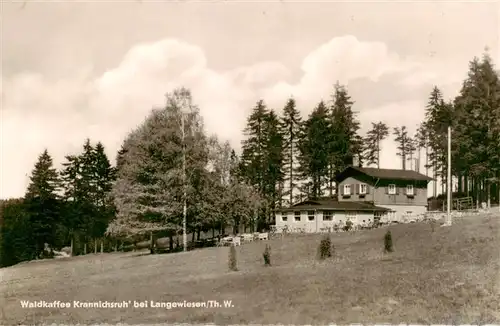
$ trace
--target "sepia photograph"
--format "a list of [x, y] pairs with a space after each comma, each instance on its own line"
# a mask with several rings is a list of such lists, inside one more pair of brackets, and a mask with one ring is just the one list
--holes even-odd
[[351, 325], [500, 325], [500, 1], [329, 1], [51, 0], [0, 0], [1, 107], [0, 125], [0, 325]]

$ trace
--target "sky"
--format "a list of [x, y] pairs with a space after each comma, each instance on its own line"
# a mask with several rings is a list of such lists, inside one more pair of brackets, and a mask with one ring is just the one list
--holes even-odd
[[[240, 148], [247, 116], [257, 101], [263, 99], [268, 106], [280, 112], [290, 96], [294, 97], [303, 116], [307, 117], [319, 100], [330, 101], [334, 83], [338, 81], [347, 86], [365, 134], [372, 122], [385, 121], [391, 128], [406, 125], [412, 134], [423, 117], [428, 96], [434, 85], [439, 86], [448, 100], [456, 95], [467, 72], [469, 61], [475, 56], [481, 56], [486, 47], [496, 63], [500, 62], [500, 6], [498, 2], [395, 2], [290, 2], [184, 1], [180, 2], [116, 1], [28, 1], [24, 2], [1, 1], [1, 105], [0, 198], [24, 196], [31, 172], [39, 154], [46, 148], [59, 169], [66, 155], [79, 153], [86, 138], [104, 143], [109, 159], [114, 163], [117, 151], [128, 133], [140, 124], [153, 107], [164, 105], [165, 94], [180, 86], [188, 87], [203, 116], [207, 132], [229, 141], [236, 150]], [[392, 135], [382, 145], [381, 168], [401, 168], [401, 162], [396, 156], [396, 146]]]

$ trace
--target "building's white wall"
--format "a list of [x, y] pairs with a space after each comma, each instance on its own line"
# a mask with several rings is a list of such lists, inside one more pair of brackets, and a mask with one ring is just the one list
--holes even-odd
[[[280, 232], [286, 225], [291, 232], [298, 231], [297, 229], [304, 229], [306, 233], [312, 233], [321, 232], [323, 228], [332, 228], [336, 225], [341, 226], [345, 225], [348, 219], [352, 221], [354, 225], [369, 224], [373, 223], [374, 217], [373, 213], [357, 212], [355, 216], [348, 215], [344, 212], [334, 212], [332, 221], [323, 221], [323, 211], [316, 211], [315, 217], [313, 221], [309, 221], [307, 211], [301, 211], [301, 217], [300, 221], [295, 221], [295, 216], [293, 211], [289, 212], [281, 213], [280, 212], [276, 213], [276, 223], [277, 231]], [[282, 221], [283, 214], [287, 215], [287, 221]]]
[[[402, 223], [408, 220], [415, 219], [417, 216], [425, 214], [427, 210], [426, 206], [419, 206], [415, 205], [411, 206], [397, 205], [377, 205], [391, 210], [395, 212], [389, 213], [381, 218], [381, 222], [386, 222], [384, 223], [395, 221]], [[412, 213], [406, 213], [410, 211]]]

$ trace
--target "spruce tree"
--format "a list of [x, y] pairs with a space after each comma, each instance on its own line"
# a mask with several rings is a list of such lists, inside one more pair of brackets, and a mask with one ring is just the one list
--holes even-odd
[[[269, 111], [264, 102], [259, 100], [247, 120], [247, 124], [244, 130], [244, 134], [246, 138], [242, 143], [242, 152], [239, 166], [239, 170], [243, 179], [258, 191], [261, 196], [269, 200], [268, 192], [270, 183], [265, 181], [268, 166], [266, 150], [269, 142], [267, 132], [269, 128], [267, 128], [269, 116]], [[259, 219], [269, 214], [269, 209], [264, 209], [259, 215]], [[264, 223], [261, 219], [260, 224]]]
[[33, 237], [33, 231], [29, 216], [26, 207], [24, 199], [9, 199], [7, 200], [0, 200], [0, 267], [5, 267], [35, 258], [37, 254], [36, 249], [36, 244]]
[[253, 110], [247, 121], [247, 125], [243, 132], [246, 138], [242, 143], [241, 167], [241, 171], [246, 179], [262, 193], [264, 192], [264, 180], [263, 172], [265, 155], [264, 151], [266, 146], [265, 129], [265, 122], [268, 111], [263, 101], [261, 99], [256, 105]]
[[[456, 141], [457, 155], [462, 158], [462, 165], [455, 167], [466, 177], [470, 177], [473, 184], [473, 194], [477, 201], [489, 200], [491, 184], [497, 181], [499, 170], [498, 120], [500, 103], [499, 98], [500, 86], [498, 74], [495, 70], [491, 58], [486, 53], [481, 60], [474, 58], [470, 63], [468, 77], [464, 82], [459, 95], [454, 101], [455, 113], [454, 137]], [[486, 192], [479, 192], [478, 188], [484, 188]]]
[[36, 255], [40, 256], [44, 248], [44, 243], [48, 243], [52, 248], [56, 241], [55, 234], [60, 214], [60, 202], [57, 193], [60, 187], [59, 175], [53, 165], [53, 160], [46, 149], [39, 157], [31, 174], [30, 181], [25, 198], [26, 209], [29, 216], [29, 221], [32, 239], [34, 243]]
[[63, 212], [61, 221], [67, 232], [67, 236], [63, 242], [70, 241], [71, 243], [72, 254], [76, 254], [74, 246], [75, 242], [75, 237], [81, 235], [80, 229], [84, 228], [84, 223], [85, 219], [83, 214], [86, 210], [84, 208], [84, 192], [81, 185], [82, 180], [80, 176], [80, 166], [79, 157], [74, 155], [66, 155], [66, 162], [63, 162], [63, 168], [60, 174], [63, 191], [63, 198], [64, 202], [63, 207]]
[[279, 118], [273, 110], [270, 110], [265, 118], [264, 129], [265, 144], [264, 153], [264, 169], [263, 173], [264, 177], [264, 197], [269, 198], [270, 208], [270, 213], [273, 213], [276, 207], [282, 207], [282, 184], [284, 179], [283, 164], [283, 137], [280, 131], [280, 125]]
[[360, 128], [360, 124], [356, 117], [356, 112], [353, 111], [352, 107], [354, 103], [349, 95], [346, 87], [336, 82], [334, 88], [333, 103], [330, 112], [330, 131], [324, 135], [328, 139], [329, 145], [328, 154], [329, 158], [328, 173], [328, 183], [329, 195], [333, 194], [335, 176], [342, 171], [348, 166], [352, 165], [354, 157], [357, 156], [360, 166], [363, 162], [362, 154], [363, 150], [363, 139], [358, 133]]
[[284, 107], [282, 115], [281, 132], [283, 136], [283, 154], [285, 179], [288, 188], [287, 192], [288, 198], [288, 204], [291, 205], [294, 203], [294, 191], [297, 187], [298, 175], [299, 171], [297, 162], [298, 150], [298, 143], [300, 135], [300, 128], [302, 120], [300, 113], [296, 108], [296, 104], [294, 99], [290, 98]]
[[298, 144], [299, 154], [298, 159], [300, 166], [301, 176], [305, 182], [302, 190], [309, 198], [317, 198], [323, 195], [322, 185], [329, 175], [328, 172], [329, 162], [330, 164], [329, 147], [330, 143], [328, 137], [331, 131], [331, 126], [328, 117], [328, 108], [322, 100], [309, 116], [303, 125], [301, 132], [301, 138]]
[[429, 164], [432, 168], [434, 181], [433, 184], [433, 197], [437, 196], [437, 179], [442, 166], [443, 156], [443, 134], [441, 118], [441, 113], [445, 104], [444, 102], [442, 93], [437, 86], [434, 86], [430, 95], [426, 110], [426, 118], [425, 123], [427, 130], [428, 138], [428, 142], [430, 150], [428, 158]]
[[93, 181], [95, 186], [95, 199], [94, 203], [97, 213], [93, 227], [93, 237], [103, 237], [110, 220], [115, 212], [113, 202], [110, 195], [115, 177], [115, 170], [111, 165], [104, 148], [101, 142], [98, 142], [94, 149], [94, 159], [93, 163], [94, 171]]

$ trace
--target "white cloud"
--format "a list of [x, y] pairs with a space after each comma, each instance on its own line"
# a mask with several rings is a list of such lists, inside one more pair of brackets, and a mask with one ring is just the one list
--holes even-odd
[[[86, 68], [64, 79], [54, 81], [36, 73], [24, 73], [3, 81], [2, 113], [1, 162], [2, 171], [0, 197], [22, 196], [28, 183], [28, 176], [39, 153], [47, 148], [58, 166], [67, 154], [80, 150], [85, 138], [89, 137], [94, 141], [102, 141], [106, 147], [110, 159], [114, 160], [116, 152], [128, 131], [140, 124], [153, 106], [161, 106], [164, 102], [164, 94], [181, 85], [191, 88], [195, 102], [199, 105], [209, 133], [217, 133], [221, 138], [230, 140], [233, 146], [238, 147], [243, 136], [242, 132], [248, 112], [258, 99], [262, 98], [272, 107], [280, 109], [292, 94], [303, 108], [312, 108], [321, 98], [328, 99], [334, 81], [347, 82], [366, 77], [376, 82], [383, 75], [397, 73], [404, 74], [420, 69], [418, 61], [402, 58], [388, 50], [385, 44], [377, 42], [363, 42], [350, 35], [332, 39], [311, 52], [302, 62], [302, 78], [296, 83], [290, 83], [291, 71], [278, 62], [264, 62], [223, 72], [214, 71], [207, 66], [207, 61], [202, 49], [192, 44], [170, 39], [135, 45], [124, 57], [120, 64], [100, 76], [90, 77], [91, 68]], [[421, 103], [391, 105], [368, 111], [364, 108], [355, 108], [364, 113], [359, 117], [364, 121], [386, 119], [390, 125], [405, 123], [409, 125], [421, 119]], [[394, 150], [383, 151], [383, 165], [392, 165]]]

